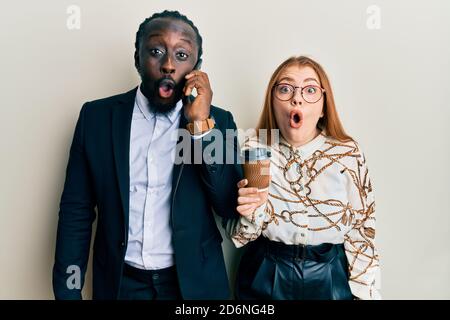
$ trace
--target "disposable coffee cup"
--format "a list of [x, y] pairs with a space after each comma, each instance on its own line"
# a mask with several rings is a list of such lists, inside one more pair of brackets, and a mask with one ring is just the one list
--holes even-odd
[[260, 147], [256, 148], [252, 148], [246, 149], [242, 151], [241, 156], [243, 163], [244, 176], [248, 181], [247, 187], [253, 187], [258, 188], [259, 191], [267, 191], [270, 183], [270, 163], [271, 153], [268, 148]]

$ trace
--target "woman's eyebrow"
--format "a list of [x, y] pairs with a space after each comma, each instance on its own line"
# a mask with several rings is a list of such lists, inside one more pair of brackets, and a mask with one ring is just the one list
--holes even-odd
[[313, 81], [314, 81], [318, 84], [320, 83], [314, 78], [307, 78], [302, 82]]
[[[295, 80], [292, 78], [287, 76], [282, 78], [278, 81], [280, 83], [284, 81], [293, 82], [295, 83]], [[313, 78], [307, 78], [303, 80], [303, 84], [304, 82], [313, 81], [320, 85], [319, 81], [317, 79]]]
[[279, 83], [285, 80], [287, 81], [294, 82], [295, 82], [295, 80], [289, 77], [284, 77], [282, 78], [278, 81]]

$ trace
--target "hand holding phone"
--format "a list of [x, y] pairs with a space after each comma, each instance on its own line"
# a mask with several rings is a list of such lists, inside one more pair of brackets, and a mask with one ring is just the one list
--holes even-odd
[[[183, 91], [183, 95], [184, 113], [186, 118], [189, 122], [206, 120], [209, 117], [212, 98], [212, 92], [209, 81], [208, 75], [200, 70], [202, 60], [199, 59], [194, 68], [194, 70], [185, 76], [186, 82]], [[191, 100], [190, 96], [194, 88], [197, 90], [197, 96]]]

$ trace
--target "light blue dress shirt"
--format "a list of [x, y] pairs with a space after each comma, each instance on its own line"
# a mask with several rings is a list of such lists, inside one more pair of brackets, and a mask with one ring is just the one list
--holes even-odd
[[182, 107], [181, 100], [176, 104], [176, 108], [168, 115], [157, 115], [150, 111], [148, 100], [138, 87], [132, 117], [130, 141], [130, 162], [129, 219], [128, 244], [125, 259], [126, 263], [138, 268], [151, 270], [165, 268], [174, 265], [174, 252], [171, 238], [172, 232], [170, 224], [170, 219], [173, 165], [175, 157], [177, 137]]

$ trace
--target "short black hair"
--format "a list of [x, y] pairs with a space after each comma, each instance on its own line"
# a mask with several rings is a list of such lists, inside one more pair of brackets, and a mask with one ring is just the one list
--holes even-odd
[[139, 52], [140, 45], [143, 37], [144, 37], [145, 28], [148, 23], [155, 19], [160, 18], [168, 18], [182, 21], [186, 23], [191, 26], [194, 31], [196, 35], [196, 39], [198, 47], [198, 56], [197, 60], [201, 58], [203, 52], [202, 47], [202, 38], [197, 28], [191, 20], [190, 20], [184, 15], [177, 11], [170, 11], [166, 10], [160, 13], [156, 13], [149, 17], [144, 20], [140, 25], [138, 30], [136, 34], [135, 47], [136, 51]]

